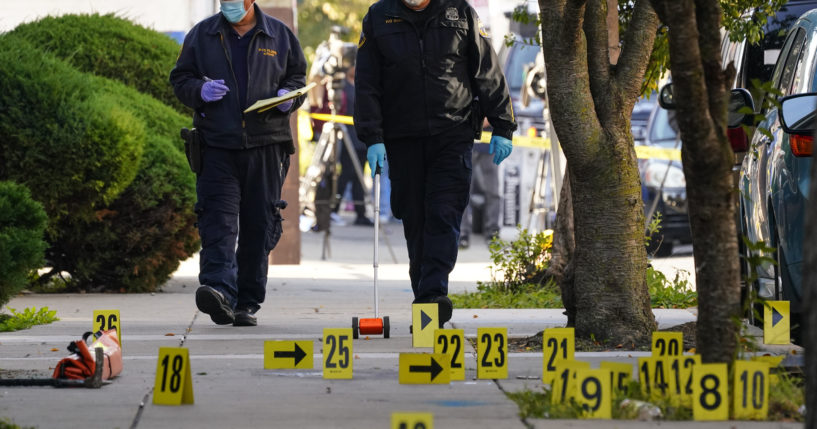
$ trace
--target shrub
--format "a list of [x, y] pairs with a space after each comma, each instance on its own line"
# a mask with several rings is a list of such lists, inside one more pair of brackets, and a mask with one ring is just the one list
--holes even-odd
[[25, 287], [29, 273], [33, 270], [42, 266], [45, 248], [44, 233], [47, 221], [46, 215], [42, 205], [31, 198], [30, 191], [24, 186], [3, 180], [0, 184], [0, 306], [4, 305], [14, 295]]
[[[190, 173], [184, 156], [166, 137], [149, 138], [138, 176], [116, 201], [98, 212], [97, 216], [91, 220], [73, 219], [61, 225], [65, 239], [59, 244], [66, 249], [57, 265], [73, 273], [69, 289], [108, 290], [127, 292], [145, 292], [155, 290], [169, 278], [182, 261], [199, 249], [198, 235], [194, 225], [195, 177]], [[69, 252], [75, 248], [82, 249], [82, 252]]]
[[65, 15], [58, 17], [49, 17], [18, 26], [11, 33], [31, 42], [38, 49], [48, 51], [57, 57], [63, 59], [80, 70], [119, 81], [144, 93], [149, 94], [182, 113], [193, 114], [175, 96], [169, 82], [169, 74], [174, 65], [180, 49], [178, 43], [166, 35], [140, 26], [130, 21], [111, 15]]
[[[39, 280], [47, 283], [54, 274], [65, 271], [72, 275], [68, 290], [146, 291], [155, 289], [199, 246], [194, 224], [195, 184], [181, 149], [182, 143], [178, 136], [179, 128], [189, 123], [189, 119], [156, 99], [118, 82], [80, 72], [47, 54], [37, 52], [16, 34], [0, 36], [0, 72], [18, 76], [15, 82], [7, 84], [4, 76], [0, 88], [12, 91], [0, 95], [0, 135], [19, 135], [18, 139], [31, 141], [24, 146], [11, 139], [0, 141], [0, 158], [3, 172], [10, 172], [13, 165], [26, 165], [28, 171], [37, 171], [38, 175], [25, 175], [22, 170], [15, 169], [16, 176], [31, 176], [37, 186], [31, 186], [38, 199], [43, 198], [48, 214], [54, 213], [49, 228], [49, 248], [46, 254], [53, 270]], [[125, 121], [139, 131], [139, 157], [129, 157], [126, 150], [113, 150], [116, 159], [131, 171], [127, 181], [114, 190], [104, 179], [120, 174], [105, 166], [106, 155], [115, 148], [117, 128], [105, 124], [116, 120]], [[23, 120], [28, 103], [43, 111], [58, 110], [66, 114], [75, 111], [78, 118], [54, 121]], [[62, 129], [70, 126], [77, 127], [84, 119], [88, 124], [81, 128], [95, 144], [82, 146], [81, 150], [74, 150], [76, 136]], [[83, 161], [90, 165], [78, 174], [75, 168], [61, 168], [60, 163], [73, 158], [85, 153]], [[9, 66], [3, 46], [29, 51], [31, 55], [18, 54], [15, 59], [19, 66]], [[15, 86], [29, 88], [40, 97], [14, 97]], [[32, 58], [42, 58], [46, 71], [57, 70], [52, 73], [35, 73]], [[50, 149], [44, 155], [36, 142], [60, 142], [68, 143], [42, 145]], [[48, 92], [58, 94], [54, 107], [49, 105]], [[75, 198], [96, 192], [97, 198]], [[63, 171], [76, 173], [67, 178], [60, 176]], [[70, 89], [75, 96], [62, 95]], [[55, 127], [51, 122], [69, 124]]]
[[[96, 90], [101, 79], [82, 73], [59, 60], [39, 52], [26, 42], [15, 38], [3, 36], [0, 40], [0, 180], [10, 180], [26, 185], [43, 205], [53, 225], [64, 216], [87, 216], [94, 206], [113, 200], [135, 177], [145, 137], [143, 124], [121, 107], [119, 101]], [[58, 233], [49, 226], [49, 234], [53, 240], [58, 237]]]
[[[122, 106], [144, 123], [147, 135], [143, 156], [136, 177], [115, 201], [99, 208], [92, 218], [71, 218], [61, 224], [62, 239], [49, 255], [54, 262], [55, 269], [72, 272], [72, 280], [69, 290], [143, 292], [156, 290], [178, 268], [180, 261], [186, 259], [198, 250], [199, 244], [195, 223], [195, 177], [190, 171], [183, 153], [183, 143], [179, 136], [179, 129], [188, 124], [190, 120], [152, 97], [138, 92], [117, 82], [106, 80], [101, 87], [112, 97], [125, 101]], [[71, 249], [83, 249], [77, 253]]]

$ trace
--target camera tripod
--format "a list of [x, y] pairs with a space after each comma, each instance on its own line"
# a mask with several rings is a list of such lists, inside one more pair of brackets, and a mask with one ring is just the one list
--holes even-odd
[[[331, 121], [326, 121], [323, 126], [321, 135], [315, 147], [311, 162], [300, 184], [299, 195], [301, 200], [308, 205], [310, 201], [314, 201], [314, 210], [316, 221], [316, 231], [324, 231], [321, 259], [325, 260], [331, 256], [330, 235], [330, 216], [334, 207], [339, 203], [338, 188], [338, 175], [337, 164], [341, 150], [346, 150], [352, 163], [356, 177], [364, 191], [364, 205], [367, 206], [371, 203], [369, 195], [371, 190], [365, 183], [362, 166], [357, 156], [347, 128], [347, 124]], [[398, 262], [387, 236], [383, 234], [388, 248], [394, 262]]]

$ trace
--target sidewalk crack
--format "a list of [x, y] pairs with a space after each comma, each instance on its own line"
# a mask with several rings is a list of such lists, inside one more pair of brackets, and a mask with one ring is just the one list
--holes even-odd
[[[129, 429], [136, 429], [140, 421], [141, 417], [152, 394], [154, 390], [154, 387], [151, 387], [145, 394], [139, 404], [138, 408], [131, 425]], [[179, 343], [179, 347], [183, 347], [186, 341], [188, 336], [191, 332], [196, 319], [200, 311], [197, 310], [194, 315], [190, 323], [181, 338]]]

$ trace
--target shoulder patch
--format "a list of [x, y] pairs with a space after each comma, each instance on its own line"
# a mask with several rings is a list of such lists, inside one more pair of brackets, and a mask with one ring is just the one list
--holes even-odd
[[446, 9], [445, 14], [445, 19], [450, 20], [454, 21], [459, 20], [459, 15], [457, 9], [453, 7], [450, 7]]
[[365, 45], [366, 39], [365, 35], [361, 30], [361, 33], [358, 45], [358, 49], [359, 49]]

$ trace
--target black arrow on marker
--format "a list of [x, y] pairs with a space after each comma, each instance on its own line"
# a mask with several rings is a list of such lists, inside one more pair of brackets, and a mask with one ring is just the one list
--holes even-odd
[[436, 377], [444, 369], [431, 357], [431, 364], [426, 366], [422, 365], [409, 365], [409, 372], [415, 373], [419, 373], [426, 372], [430, 374], [432, 382]]
[[777, 309], [773, 307], [773, 311], [772, 324], [773, 327], [777, 325], [784, 317]]
[[294, 351], [274, 351], [274, 358], [294, 358], [294, 365], [298, 365], [301, 360], [307, 355], [299, 346], [296, 342]]
[[421, 310], [421, 330], [424, 330], [427, 326], [432, 320], [432, 318], [425, 313], [425, 312]]

